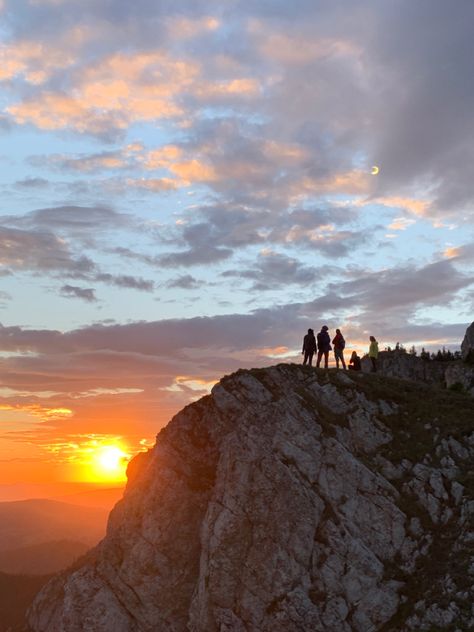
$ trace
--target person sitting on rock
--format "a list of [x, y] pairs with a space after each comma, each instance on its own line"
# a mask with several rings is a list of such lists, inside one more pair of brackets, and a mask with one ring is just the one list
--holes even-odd
[[317, 362], [317, 367], [319, 368], [323, 354], [325, 361], [325, 368], [328, 369], [328, 362], [329, 352], [331, 349], [330, 341], [331, 343], [330, 337], [328, 332], [328, 328], [325, 324], [317, 335], [317, 345], [318, 349]]
[[304, 337], [303, 342], [302, 353], [304, 356], [303, 365], [309, 364], [309, 366], [312, 366], [312, 360], [313, 356], [317, 349], [316, 338], [315, 338], [313, 329], [309, 328], [307, 333]]
[[378, 343], [375, 338], [374, 336], [370, 336], [370, 344], [368, 356], [369, 356], [372, 365], [371, 372], [377, 372], [378, 345]]
[[354, 350], [351, 355], [351, 356], [349, 364], [349, 370], [357, 371], [361, 371], [361, 360], [360, 358], [357, 354], [355, 350]]
[[344, 357], [345, 340], [340, 330], [341, 329], [336, 329], [336, 336], [333, 338], [332, 343], [334, 346], [334, 353], [336, 364], [336, 368], [339, 369], [339, 361], [341, 361], [344, 370], [346, 369], [346, 365]]

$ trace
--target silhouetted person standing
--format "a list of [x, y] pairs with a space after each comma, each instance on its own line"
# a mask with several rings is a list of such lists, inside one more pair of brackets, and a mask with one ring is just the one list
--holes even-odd
[[317, 362], [317, 367], [321, 366], [320, 365], [321, 359], [324, 354], [325, 366], [324, 368], [328, 368], [328, 362], [329, 352], [331, 349], [330, 341], [330, 337], [328, 333], [328, 328], [325, 324], [317, 335], [317, 345], [318, 349]]
[[344, 369], [346, 369], [346, 364], [344, 358], [344, 354], [343, 356], [345, 345], [345, 340], [340, 330], [341, 329], [336, 329], [336, 336], [333, 338], [332, 343], [334, 347], [334, 354], [336, 362], [336, 368], [339, 369], [339, 362], [340, 360]]
[[371, 361], [372, 367], [371, 372], [377, 372], [378, 345], [378, 343], [375, 338], [374, 336], [370, 336], [370, 343], [369, 352], [368, 354]]
[[316, 338], [315, 338], [313, 329], [308, 329], [308, 333], [304, 337], [302, 351], [304, 355], [303, 365], [309, 364], [309, 366], [312, 366], [312, 360], [313, 356], [317, 349]]
[[353, 351], [350, 359], [349, 366], [349, 370], [357, 371], [361, 371], [361, 360], [359, 356], [357, 355], [356, 351]]

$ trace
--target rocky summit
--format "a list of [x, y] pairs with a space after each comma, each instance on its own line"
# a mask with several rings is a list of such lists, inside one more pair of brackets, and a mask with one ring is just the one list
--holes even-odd
[[159, 434], [154, 448], [131, 461], [125, 495], [111, 513], [106, 538], [74, 567], [52, 579], [38, 595], [27, 617], [30, 632], [133, 632], [137, 631], [190, 632], [318, 632], [447, 630], [463, 632], [474, 627], [474, 535], [472, 531], [473, 500], [474, 402], [468, 395], [389, 377], [281, 364], [270, 368], [238, 372], [221, 380], [207, 396], [183, 409]]

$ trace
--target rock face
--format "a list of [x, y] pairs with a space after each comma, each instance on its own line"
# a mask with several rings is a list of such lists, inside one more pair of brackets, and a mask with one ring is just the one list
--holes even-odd
[[238, 372], [216, 384], [211, 395], [183, 409], [158, 436], [155, 448], [131, 462], [126, 494], [111, 513], [106, 539], [74, 568], [54, 578], [40, 593], [29, 612], [29, 630], [36, 632], [130, 632], [141, 631], [188, 632], [348, 632], [473, 629], [474, 579], [473, 536], [469, 527], [474, 508], [469, 470], [474, 455], [473, 402], [468, 396], [378, 376], [319, 370], [293, 365], [281, 365], [267, 369]]
[[461, 350], [462, 356], [464, 361], [474, 361], [474, 321], [467, 329], [463, 341], [461, 345]]
[[[386, 376], [395, 377], [423, 382], [430, 384], [445, 385], [445, 375], [447, 367], [451, 363], [432, 360], [427, 361], [417, 356], [412, 355], [403, 351], [380, 351], [377, 363], [379, 372]], [[362, 369], [366, 372], [371, 372], [371, 364], [370, 360], [367, 356], [362, 359]]]
[[467, 365], [463, 363], [453, 362], [446, 367], [445, 376], [445, 383], [447, 388], [456, 390], [456, 389], [467, 393], [474, 397], [474, 366]]
[[[445, 361], [427, 360], [401, 350], [381, 351], [378, 357], [378, 372], [385, 376], [396, 377], [403, 379], [432, 384], [467, 393], [474, 397], [474, 321], [467, 329], [461, 347], [462, 360]], [[371, 363], [369, 357], [362, 357], [362, 371], [371, 373]]]

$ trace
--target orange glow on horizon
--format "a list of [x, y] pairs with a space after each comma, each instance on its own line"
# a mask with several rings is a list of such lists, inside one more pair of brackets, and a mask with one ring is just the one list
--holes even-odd
[[131, 456], [119, 443], [114, 444], [103, 444], [90, 448], [87, 462], [84, 463], [83, 470], [84, 475], [81, 479], [90, 482], [126, 482], [126, 469]]

